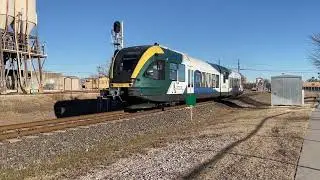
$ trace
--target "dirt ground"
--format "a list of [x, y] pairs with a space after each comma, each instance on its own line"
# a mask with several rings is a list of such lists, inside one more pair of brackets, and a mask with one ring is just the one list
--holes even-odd
[[82, 99], [96, 99], [98, 93], [80, 93], [65, 93], [49, 94], [27, 95], [0, 95], [0, 125], [4, 125], [18, 123], [26, 122], [56, 118], [54, 110], [54, 106], [57, 102], [65, 100]]
[[296, 168], [305, 131], [307, 127], [310, 110], [309, 108], [286, 108], [278, 108], [246, 110], [237, 110], [223, 117], [212, 117], [198, 125], [186, 130], [183, 134], [175, 133], [166, 134], [161, 136], [162, 143], [165, 147], [149, 149], [145, 154], [136, 154], [128, 158], [120, 159], [114, 163], [108, 166], [98, 168], [92, 172], [80, 178], [83, 179], [192, 179], [294, 179]]
[[312, 104], [299, 107], [269, 107], [270, 99], [270, 93], [252, 93], [240, 97], [232, 102], [214, 102], [203, 105], [199, 104], [192, 110], [193, 118], [189, 109], [162, 112], [144, 117], [114, 122], [110, 122], [84, 128], [78, 128], [61, 132], [57, 132], [50, 135], [40, 135], [35, 138], [23, 138], [21, 142], [11, 143], [4, 142], [0, 147], [0, 178], [11, 179], [22, 179], [26, 178], [35, 179], [294, 179], [303, 139], [308, 123], [309, 115], [313, 108]]

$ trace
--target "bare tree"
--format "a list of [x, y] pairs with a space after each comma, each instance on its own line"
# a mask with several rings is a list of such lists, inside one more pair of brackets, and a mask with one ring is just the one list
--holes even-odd
[[320, 33], [316, 34], [315, 34], [311, 36], [312, 43], [314, 44], [315, 48], [314, 47], [313, 52], [310, 57], [312, 61], [312, 62], [316, 68], [320, 69]]
[[101, 77], [107, 77], [108, 75], [108, 71], [109, 73], [108, 68], [108, 66], [106, 65], [99, 65], [97, 68], [98, 76]]

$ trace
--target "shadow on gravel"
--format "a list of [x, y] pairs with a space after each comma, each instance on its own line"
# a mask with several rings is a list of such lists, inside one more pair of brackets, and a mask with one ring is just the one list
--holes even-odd
[[232, 108], [246, 108], [241, 106], [240, 106], [230, 101], [222, 99], [219, 99], [215, 101], [219, 103], [220, 103]]
[[248, 104], [258, 107], [262, 107], [268, 106], [272, 105], [269, 103], [265, 103], [257, 101], [249, 97], [243, 96], [241, 96], [237, 98], [236, 99], [247, 104]]
[[186, 179], [193, 179], [197, 177], [203, 170], [211, 166], [213, 166], [226, 155], [226, 153], [232, 149], [237, 146], [241, 143], [244, 142], [253, 136], [260, 130], [267, 120], [271, 119], [272, 118], [287, 114], [290, 112], [285, 112], [287, 113], [283, 113], [267, 117], [262, 120], [252, 132], [242, 139], [239, 140], [231, 144], [224, 148], [219, 152], [213, 158], [206, 161], [194, 168], [191, 172], [181, 178]]
[[61, 118], [68, 117], [84, 115], [92, 114], [101, 112], [105, 112], [119, 110], [122, 108], [118, 103], [112, 102], [113, 103], [109, 102], [100, 101], [97, 99], [86, 99], [78, 100], [80, 99], [76, 99], [72, 100], [57, 101], [54, 106], [54, 111], [57, 118]]

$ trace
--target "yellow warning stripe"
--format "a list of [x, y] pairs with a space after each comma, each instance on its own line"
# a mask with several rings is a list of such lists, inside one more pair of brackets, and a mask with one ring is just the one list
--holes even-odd
[[111, 83], [110, 87], [113, 88], [127, 87], [131, 87], [132, 85], [132, 83]]
[[131, 78], [136, 78], [141, 70], [149, 59], [156, 54], [164, 54], [164, 52], [160, 46], [153, 46], [149, 48], [148, 48], [146, 52], [143, 54], [138, 63], [132, 74]]

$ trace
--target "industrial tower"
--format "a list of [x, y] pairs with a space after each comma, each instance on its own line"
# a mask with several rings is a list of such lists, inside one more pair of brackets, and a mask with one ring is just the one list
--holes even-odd
[[0, 93], [3, 94], [13, 91], [25, 93], [30, 93], [32, 89], [36, 89], [42, 92], [42, 76], [43, 66], [46, 56], [44, 50], [44, 46], [40, 45], [37, 28], [37, 23], [36, 0], [0, 0]]

